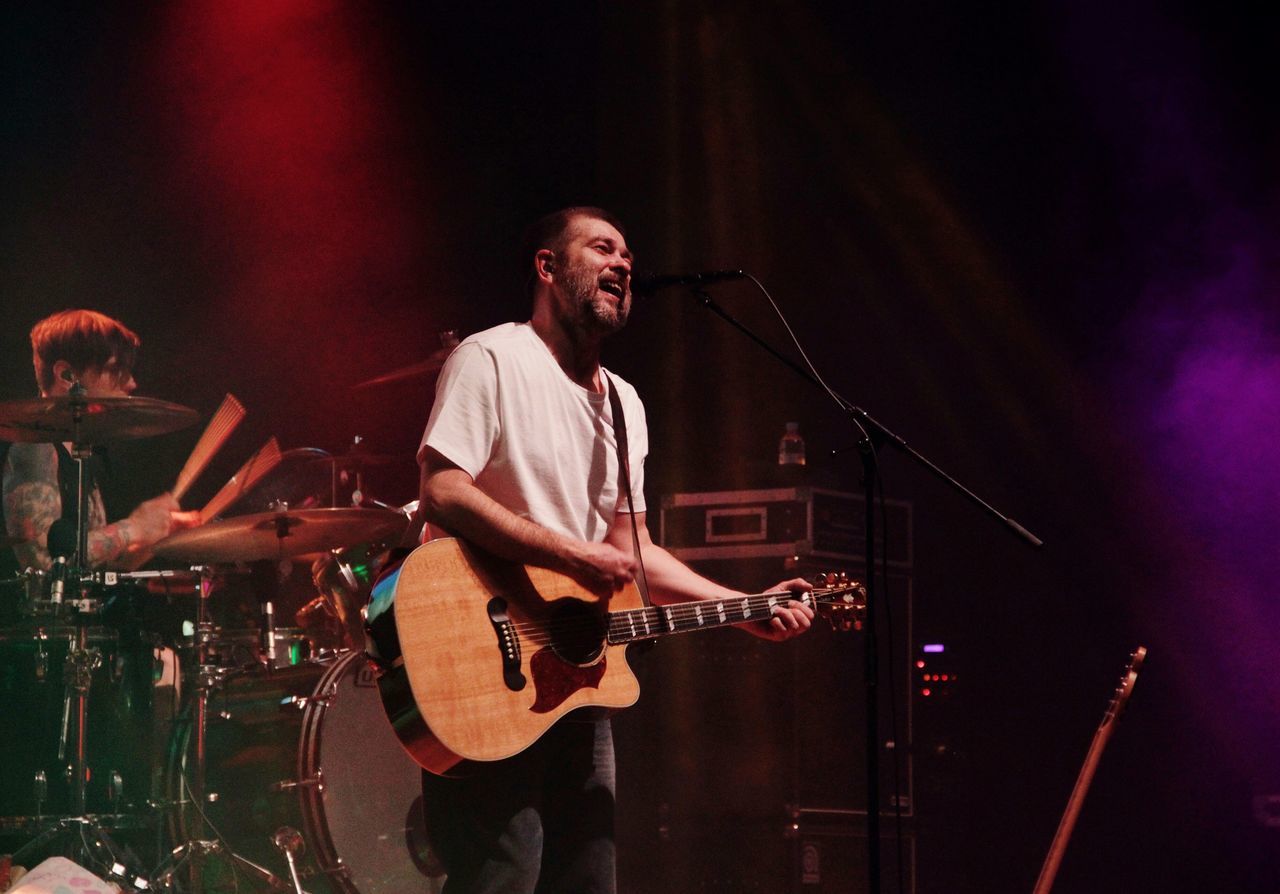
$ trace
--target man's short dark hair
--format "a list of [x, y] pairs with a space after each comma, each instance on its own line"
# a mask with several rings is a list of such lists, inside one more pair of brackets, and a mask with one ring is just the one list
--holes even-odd
[[53, 388], [53, 365], [60, 360], [66, 361], [77, 372], [103, 369], [114, 360], [121, 374], [126, 376], [132, 371], [140, 344], [140, 338], [122, 323], [96, 311], [81, 309], [58, 312], [36, 323], [30, 334], [36, 378], [41, 390], [47, 393]]
[[524, 231], [520, 245], [520, 262], [527, 275], [526, 284], [527, 294], [532, 297], [537, 279], [532, 267], [533, 259], [539, 250], [550, 249], [560, 258], [566, 246], [571, 222], [578, 217], [601, 220], [609, 224], [625, 237], [625, 227], [617, 217], [605, 209], [593, 206], [572, 206], [550, 213], [537, 220]]

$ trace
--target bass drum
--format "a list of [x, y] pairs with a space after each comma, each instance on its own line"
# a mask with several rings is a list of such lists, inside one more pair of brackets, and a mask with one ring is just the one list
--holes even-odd
[[348, 651], [335, 658], [267, 671], [256, 668], [228, 676], [209, 700], [204, 825], [189, 806], [190, 774], [194, 766], [194, 737], [189, 714], [177, 723], [171, 738], [167, 771], [170, 803], [176, 805], [170, 829], [176, 844], [215, 837], [223, 841], [224, 855], [206, 858], [201, 878], [206, 891], [254, 890], [258, 879], [225, 856], [227, 850], [268, 869], [287, 884], [288, 869], [283, 856], [271, 843], [271, 836], [283, 825], [303, 831], [306, 847], [298, 860], [303, 886], [313, 894], [403, 894], [410, 891], [439, 894], [445, 873], [428, 846], [422, 814], [420, 769], [402, 749], [384, 713], [373, 675], [361, 653]]

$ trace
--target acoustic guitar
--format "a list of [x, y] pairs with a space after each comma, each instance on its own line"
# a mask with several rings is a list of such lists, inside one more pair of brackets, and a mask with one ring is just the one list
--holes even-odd
[[550, 570], [503, 561], [457, 539], [437, 539], [419, 546], [374, 591], [375, 605], [390, 596], [391, 608], [378, 614], [368, 626], [383, 706], [404, 748], [421, 767], [444, 775], [462, 761], [491, 761], [513, 756], [531, 745], [558, 719], [577, 708], [622, 709], [638, 700], [640, 686], [624, 654], [628, 644], [669, 635], [769, 619], [774, 607], [793, 599], [813, 607], [843, 627], [859, 626], [866, 607], [865, 588], [855, 581], [828, 576], [824, 587], [798, 596], [782, 590], [737, 598], [646, 607], [634, 583], [605, 599], [569, 577]]

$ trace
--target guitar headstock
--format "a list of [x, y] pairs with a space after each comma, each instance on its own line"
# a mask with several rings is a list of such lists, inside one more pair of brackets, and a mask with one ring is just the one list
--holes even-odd
[[865, 586], [842, 572], [829, 572], [813, 577], [815, 608], [816, 612], [827, 619], [834, 629], [840, 631], [861, 630], [866, 617], [867, 597]]
[[1109, 721], [1117, 720], [1125, 709], [1136, 683], [1137, 677], [1147, 654], [1147, 649], [1140, 644], [1131, 655], [1116, 692], [1109, 705], [1104, 720]]

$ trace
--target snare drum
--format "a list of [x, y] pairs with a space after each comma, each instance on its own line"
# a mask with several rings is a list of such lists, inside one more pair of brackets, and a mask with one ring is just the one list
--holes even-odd
[[[236, 629], [221, 629], [214, 634], [208, 645], [210, 663], [226, 668], [237, 668], [266, 662], [262, 649], [262, 632], [252, 628]], [[313, 656], [315, 652], [311, 638], [298, 628], [277, 627], [274, 632], [276, 658], [272, 663], [273, 668], [282, 668], [304, 663]]]
[[[270, 844], [270, 836], [282, 825], [301, 830], [308, 844], [298, 863], [304, 887], [313, 893], [368, 894], [438, 893], [443, 887], [444, 871], [427, 845], [421, 806], [421, 769], [405, 754], [384, 713], [374, 679], [361, 653], [347, 652], [334, 659], [307, 662], [269, 672], [257, 667], [229, 676], [210, 698], [208, 709], [205, 816], [233, 851], [287, 879], [288, 873], [282, 854]], [[190, 720], [178, 723], [170, 744], [167, 777], [171, 803], [187, 802], [190, 791], [184, 777], [195, 750]], [[176, 812], [170, 827], [176, 843], [211, 837], [190, 809]], [[232, 864], [216, 858], [205, 864], [205, 885], [231, 884]]]

